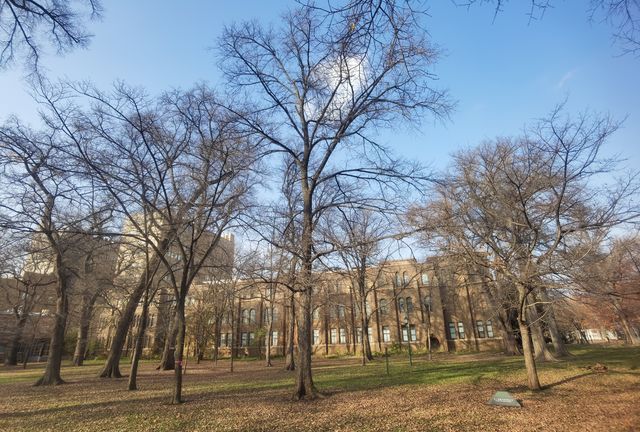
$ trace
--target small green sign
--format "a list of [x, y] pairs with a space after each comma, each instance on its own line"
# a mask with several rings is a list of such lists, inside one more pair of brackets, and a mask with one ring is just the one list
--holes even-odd
[[493, 405], [513, 407], [521, 407], [521, 405], [509, 392], [503, 391], [497, 391], [492, 397], [489, 402], [489, 404]]

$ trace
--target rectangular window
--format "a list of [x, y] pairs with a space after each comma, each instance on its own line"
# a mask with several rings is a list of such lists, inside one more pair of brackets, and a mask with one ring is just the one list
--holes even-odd
[[346, 344], [347, 342], [346, 329], [342, 328], [340, 328], [340, 344]]
[[391, 340], [390, 334], [390, 330], [388, 326], [383, 326], [382, 329], [382, 336], [383, 342], [390, 342]]
[[431, 312], [432, 302], [431, 296], [425, 296], [423, 300], [423, 304], [425, 309], [427, 312]]
[[249, 332], [251, 333], [248, 333], [248, 345], [251, 345], [254, 340], [255, 340], [255, 336], [253, 332]]
[[[409, 329], [410, 333], [411, 341], [417, 341], [417, 334], [416, 330], [415, 325], [410, 325]], [[407, 327], [408, 326], [404, 325], [402, 327], [402, 338], [403, 342], [407, 342], [408, 340]]]
[[320, 342], [320, 330], [318, 329], [313, 329], [313, 345], [318, 345]]
[[450, 339], [456, 339], [456, 328], [454, 323], [453, 322], [449, 322], [448, 324], [449, 334]]
[[319, 308], [315, 308], [313, 311], [313, 320], [319, 320], [320, 316], [319, 311], [320, 313], [320, 309]]
[[278, 344], [278, 331], [272, 331], [272, 340], [271, 345], [273, 346], [277, 346]]
[[345, 307], [344, 305], [338, 305], [338, 318], [342, 318], [341, 319], [345, 318], [346, 314]]
[[370, 342], [373, 341], [373, 329], [370, 327], [368, 327], [367, 330], [368, 338]]
[[486, 321], [486, 329], [487, 337], [492, 338], [494, 337], [494, 334], [491, 320], [487, 320], [489, 321]]
[[477, 327], [478, 337], [480, 338], [484, 338], [485, 336], [485, 330], [483, 321], [479, 320], [476, 323]]
[[337, 329], [334, 328], [330, 330], [330, 344], [336, 344], [337, 342]]
[[465, 333], [464, 326], [463, 322], [458, 322], [458, 332], [460, 339], [465, 339]]
[[356, 331], [356, 343], [360, 344], [362, 340], [362, 330], [361, 328], [357, 328]]
[[242, 332], [241, 335], [241, 347], [245, 347], [248, 346], [248, 333], [244, 332]]

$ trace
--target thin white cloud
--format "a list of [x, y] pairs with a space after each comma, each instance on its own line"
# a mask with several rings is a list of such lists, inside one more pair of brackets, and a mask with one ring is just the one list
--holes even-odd
[[565, 73], [556, 85], [557, 90], [558, 89], [562, 89], [565, 85], [570, 80], [574, 77], [576, 73], [576, 69], [572, 69]]

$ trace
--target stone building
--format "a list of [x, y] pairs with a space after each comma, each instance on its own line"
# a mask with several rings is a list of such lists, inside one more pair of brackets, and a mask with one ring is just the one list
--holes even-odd
[[[392, 261], [379, 268], [369, 269], [370, 278], [366, 298], [366, 312], [369, 317], [368, 333], [372, 351], [383, 352], [385, 348], [403, 347], [409, 343], [416, 349], [438, 351], [484, 350], [499, 350], [503, 348], [502, 338], [497, 331], [495, 318], [482, 288], [482, 279], [474, 275], [460, 275], [447, 265], [447, 259], [434, 258], [422, 263], [412, 260]], [[360, 316], [361, 311], [348, 275], [335, 271], [317, 275], [318, 282], [314, 293], [312, 343], [315, 354], [322, 355], [360, 352], [362, 332]], [[271, 303], [266, 288], [249, 281], [243, 281], [244, 287], [240, 289], [234, 305], [234, 313], [226, 316], [221, 330], [220, 345], [222, 352], [228, 355], [233, 344], [238, 355], [257, 355], [264, 352], [267, 322]], [[272, 354], [283, 355], [291, 317], [290, 294], [283, 288], [279, 288], [273, 304], [271, 343]]]

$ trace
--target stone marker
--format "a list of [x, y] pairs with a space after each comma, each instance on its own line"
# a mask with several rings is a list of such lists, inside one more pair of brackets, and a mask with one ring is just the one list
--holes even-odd
[[489, 402], [489, 404], [493, 405], [513, 407], [521, 407], [521, 405], [509, 392], [503, 391], [497, 391], [492, 397]]

